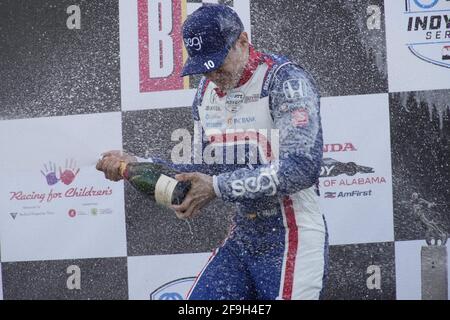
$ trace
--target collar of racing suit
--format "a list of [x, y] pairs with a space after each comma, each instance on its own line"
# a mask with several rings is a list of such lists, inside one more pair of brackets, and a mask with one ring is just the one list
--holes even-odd
[[[262, 53], [255, 50], [253, 46], [250, 43], [249, 50], [249, 58], [247, 63], [245, 67], [244, 68], [242, 75], [236, 87], [236, 88], [241, 86], [243, 85], [248, 81], [249, 81], [252, 76], [257, 68], [260, 64], [260, 63], [264, 61], [264, 57]], [[215, 90], [217, 94], [221, 99], [223, 97], [227, 94], [218, 88], [213, 89]]]

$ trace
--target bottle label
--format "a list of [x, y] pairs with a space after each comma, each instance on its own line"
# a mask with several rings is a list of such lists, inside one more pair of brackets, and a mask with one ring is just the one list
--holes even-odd
[[155, 187], [155, 199], [157, 203], [165, 206], [168, 207], [172, 205], [172, 195], [178, 182], [178, 181], [172, 178], [162, 174], [161, 175], [158, 180]]

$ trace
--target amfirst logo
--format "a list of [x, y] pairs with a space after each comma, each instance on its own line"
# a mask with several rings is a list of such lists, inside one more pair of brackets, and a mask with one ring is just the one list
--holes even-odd
[[324, 198], [327, 199], [345, 198], [362, 197], [367, 197], [372, 196], [372, 190], [363, 191], [357, 190], [350, 192], [325, 192]]

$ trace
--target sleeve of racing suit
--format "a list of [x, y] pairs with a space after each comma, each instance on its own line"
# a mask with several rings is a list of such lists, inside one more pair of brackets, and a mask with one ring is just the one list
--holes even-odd
[[201, 105], [205, 88], [208, 84], [206, 78], [202, 78], [199, 84], [192, 106], [192, 113], [194, 124], [194, 134], [192, 138], [191, 150], [190, 151], [191, 156], [189, 161], [185, 163], [181, 162], [174, 163], [174, 162], [166, 160], [158, 156], [153, 156], [148, 159], [137, 157], [138, 162], [149, 162], [161, 164], [174, 170], [180, 172], [198, 172], [206, 174], [213, 175], [224, 171], [223, 165], [217, 164], [205, 164], [203, 160], [202, 153], [207, 143], [208, 142], [204, 140], [205, 134], [201, 124], [198, 109]]
[[[214, 176], [214, 186], [217, 196], [228, 202], [246, 202], [272, 196], [288, 195], [310, 187], [316, 183], [320, 174], [323, 151], [322, 133], [320, 115], [320, 96], [312, 78], [306, 72], [292, 64], [280, 68], [272, 81], [269, 93], [269, 101], [275, 129], [279, 129], [279, 159], [263, 165], [257, 166], [252, 169], [244, 168], [232, 172], [224, 173]], [[271, 184], [272, 187], [268, 188], [263, 187]]]

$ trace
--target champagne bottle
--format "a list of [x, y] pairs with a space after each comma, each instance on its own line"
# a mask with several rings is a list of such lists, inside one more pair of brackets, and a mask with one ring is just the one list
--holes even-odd
[[160, 164], [152, 163], [146, 163], [132, 162], [127, 164], [126, 162], [122, 161], [119, 170], [122, 177], [127, 181], [137, 190], [148, 196], [159, 204], [168, 207], [173, 204], [178, 205], [182, 203], [191, 186], [189, 182], [181, 182], [173, 178], [177, 173], [179, 173]]

